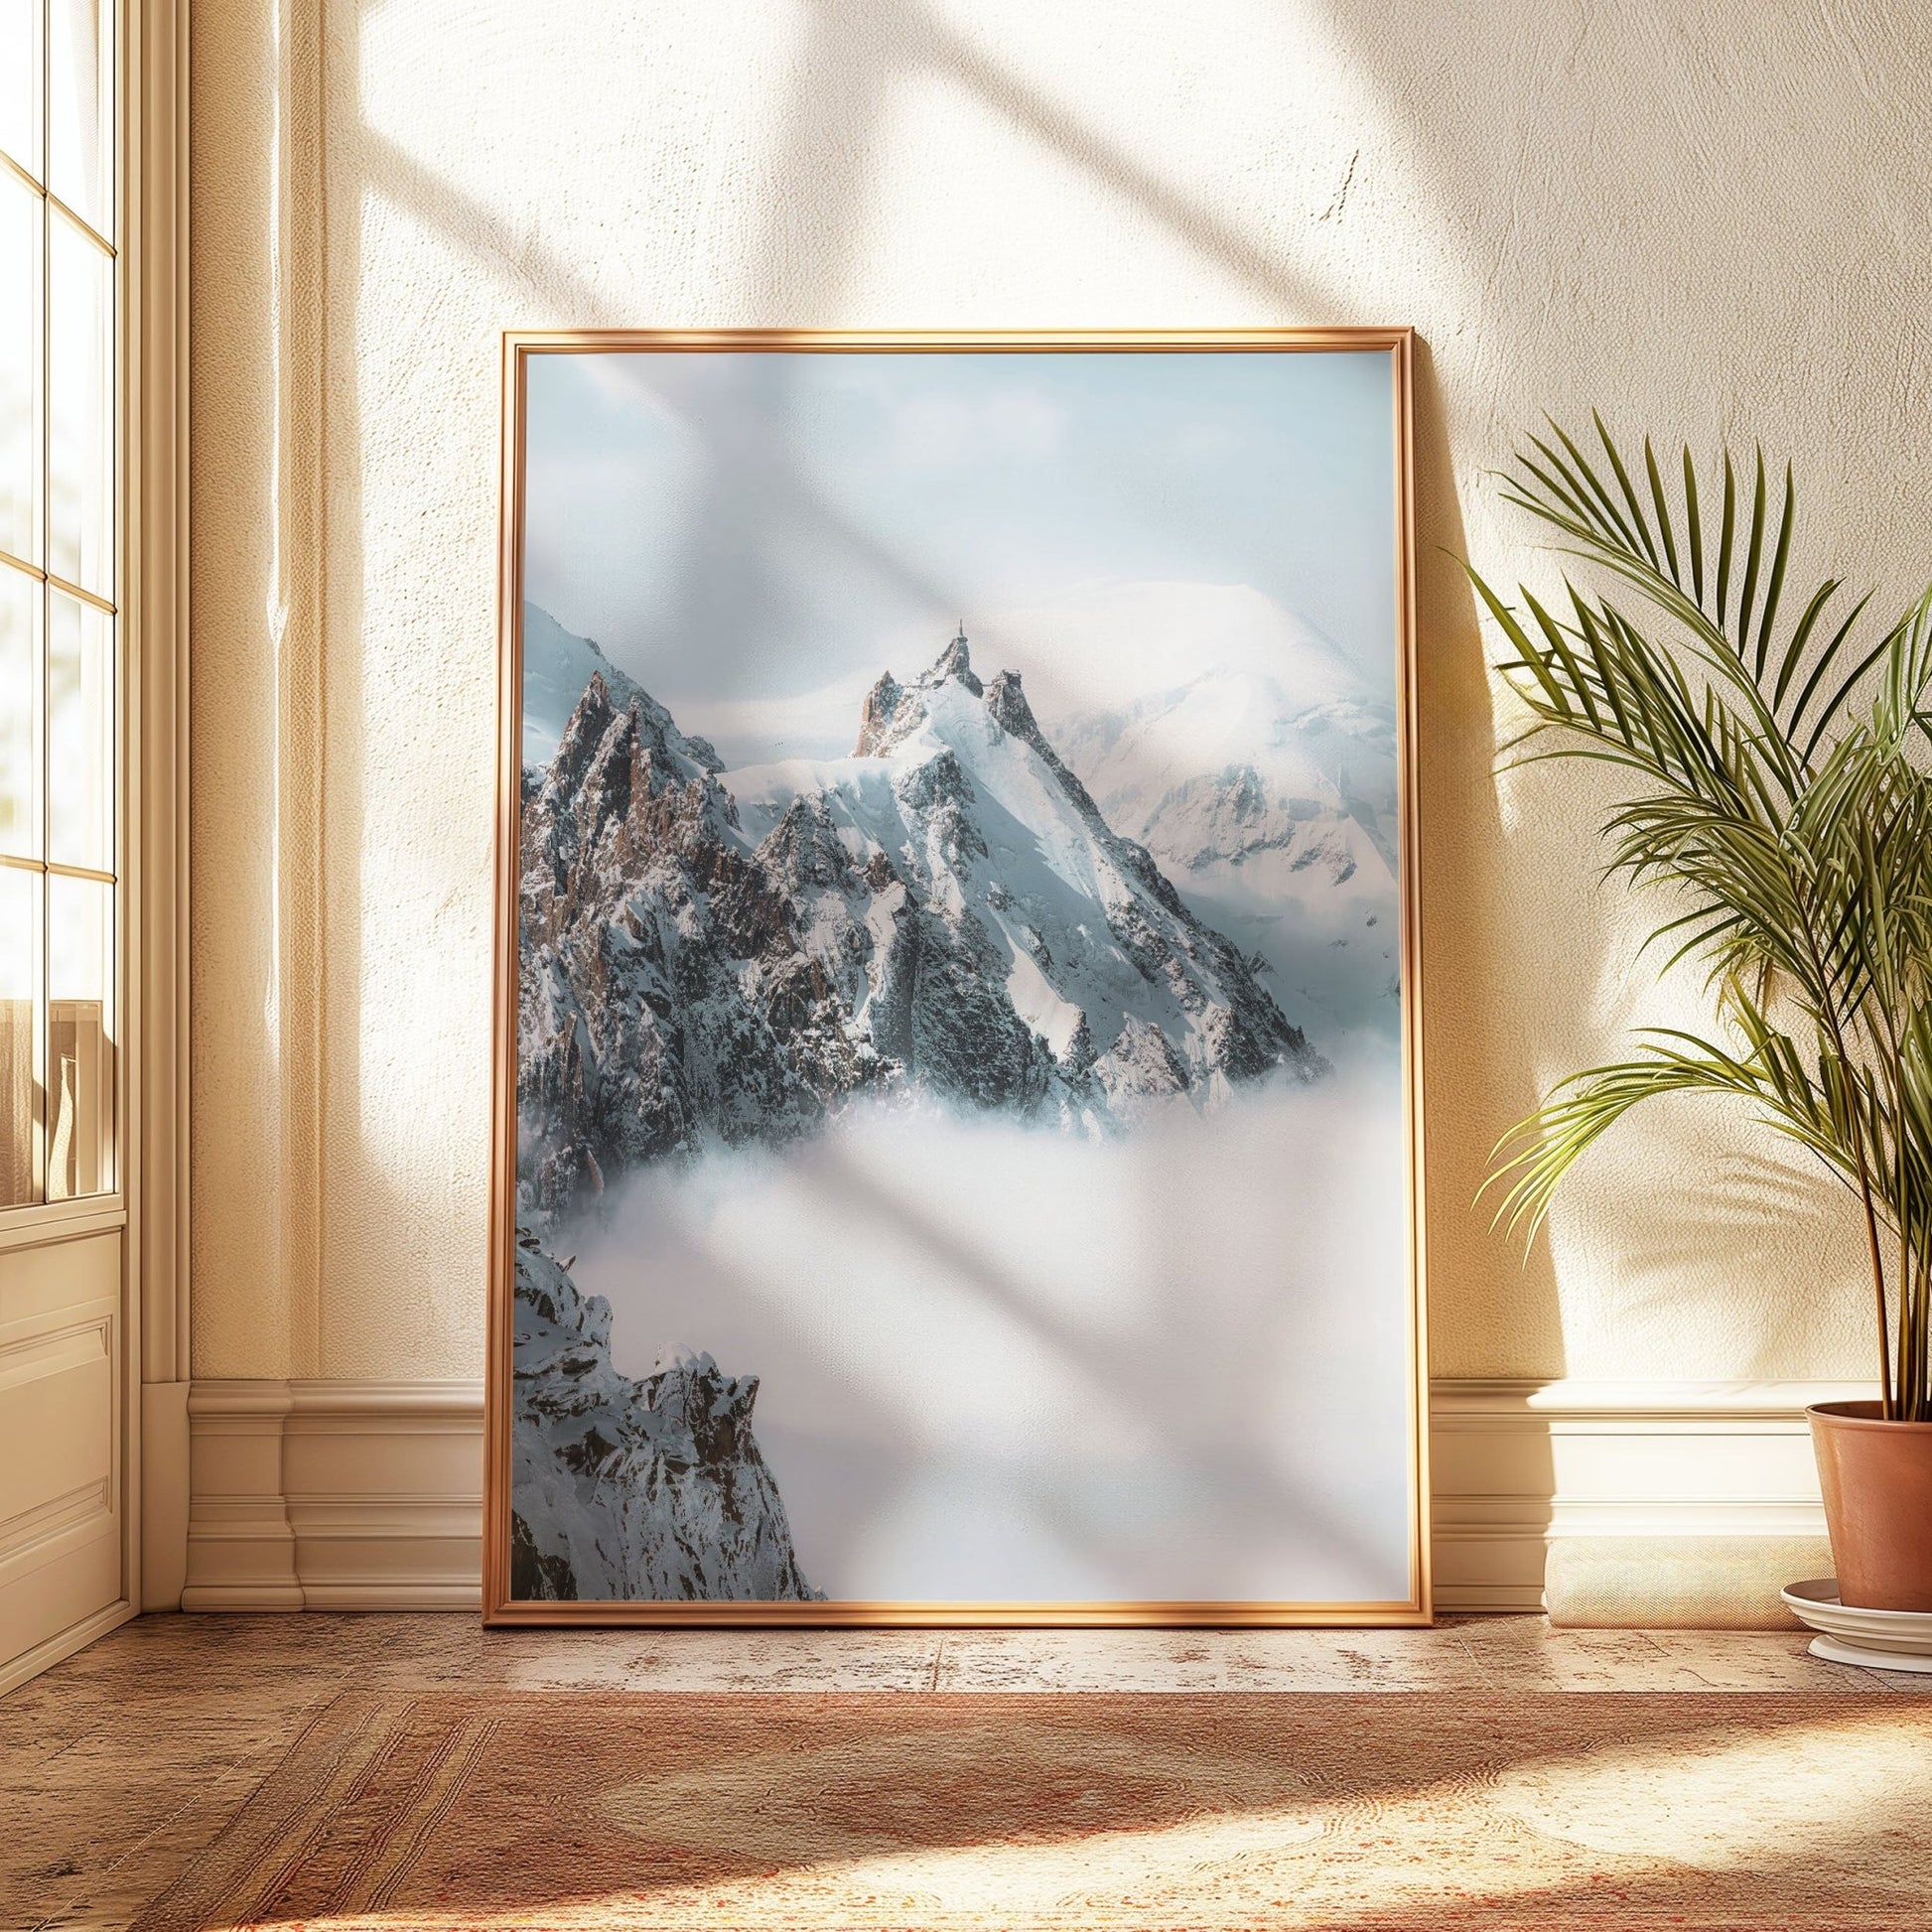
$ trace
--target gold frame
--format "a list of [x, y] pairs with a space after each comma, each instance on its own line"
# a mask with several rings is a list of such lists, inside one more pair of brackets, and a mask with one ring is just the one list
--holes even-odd
[[[1422, 1031], [1414, 580], [1413, 331], [1405, 327], [1221, 331], [1002, 332], [881, 332], [777, 330], [504, 332], [502, 352], [503, 422], [499, 537], [499, 676], [490, 1250], [485, 1436], [483, 1612], [484, 1625], [1033, 1627], [1416, 1627], [1432, 1622], [1421, 1056]], [[1379, 1602], [976, 1602], [525, 1601], [509, 1596], [509, 1404], [515, 1178], [517, 906], [520, 797], [522, 554], [525, 371], [530, 355], [614, 350], [878, 352], [1376, 351], [1390, 355], [1395, 407], [1398, 772], [1404, 1112], [1410, 1251], [1409, 1466], [1413, 1489], [1410, 1598]]]

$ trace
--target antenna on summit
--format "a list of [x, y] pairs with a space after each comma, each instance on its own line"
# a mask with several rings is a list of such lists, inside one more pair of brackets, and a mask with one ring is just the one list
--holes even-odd
[[963, 644], [967, 642], [964, 626], [963, 618], [958, 619], [957, 633], [953, 642]]

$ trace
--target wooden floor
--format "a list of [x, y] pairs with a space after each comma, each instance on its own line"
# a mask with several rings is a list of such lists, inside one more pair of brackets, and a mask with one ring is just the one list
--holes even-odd
[[469, 1615], [167, 1616], [137, 1620], [0, 1701], [0, 1929], [123, 1928], [196, 1858], [274, 1762], [304, 1713], [345, 1687], [443, 1688], [961, 1692], [1049, 1690], [1305, 1691], [1540, 1689], [1579, 1692], [1807, 1691], [1885, 1697], [1932, 1694], [1932, 1678], [1857, 1671], [1808, 1658], [1802, 1633], [1552, 1631], [1540, 1617], [1452, 1618], [1427, 1631], [1049, 1631], [483, 1632]]

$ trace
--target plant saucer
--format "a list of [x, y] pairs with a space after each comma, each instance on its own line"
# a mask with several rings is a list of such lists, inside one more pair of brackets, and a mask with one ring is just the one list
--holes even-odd
[[1836, 1579], [1815, 1579], [1794, 1584], [1781, 1590], [1781, 1598], [1801, 1621], [1818, 1633], [1809, 1646], [1811, 1654], [1830, 1661], [1882, 1670], [1932, 1673], [1932, 1611], [1867, 1609], [1842, 1603]]

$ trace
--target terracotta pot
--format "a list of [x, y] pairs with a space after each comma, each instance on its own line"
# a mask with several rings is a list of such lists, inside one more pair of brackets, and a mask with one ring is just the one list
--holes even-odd
[[1932, 1612], [1932, 1422], [1883, 1421], [1877, 1401], [1852, 1401], [1818, 1405], [1808, 1410], [1842, 1603], [1861, 1608]]

